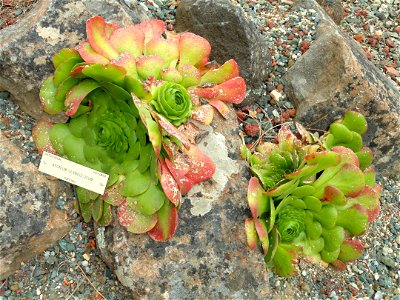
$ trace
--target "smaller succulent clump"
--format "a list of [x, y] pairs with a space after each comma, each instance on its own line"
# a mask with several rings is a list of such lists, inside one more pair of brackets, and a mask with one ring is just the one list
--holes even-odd
[[365, 118], [357, 112], [347, 112], [343, 119], [332, 124], [328, 133], [318, 139], [298, 125], [299, 132], [303, 134], [303, 142], [295, 137], [287, 127], [282, 127], [278, 133], [278, 144], [266, 143], [259, 145], [253, 154], [244, 146], [242, 153], [256, 177], [251, 178], [248, 189], [248, 201], [252, 216], [246, 220], [245, 224], [248, 244], [251, 249], [255, 249], [259, 241], [263, 249], [267, 266], [273, 269], [279, 276], [290, 276], [296, 271], [297, 257], [301, 254], [323, 262], [331, 264], [340, 269], [345, 269], [344, 264], [361, 256], [363, 249], [361, 241], [354, 238], [363, 234], [368, 229], [368, 223], [376, 219], [380, 209], [379, 200], [381, 189], [375, 182], [375, 172], [371, 166], [372, 154], [368, 148], [362, 147], [361, 134], [366, 131], [367, 125]]

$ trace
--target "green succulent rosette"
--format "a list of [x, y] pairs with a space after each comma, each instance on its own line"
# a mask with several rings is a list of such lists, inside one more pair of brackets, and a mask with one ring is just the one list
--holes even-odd
[[153, 99], [150, 103], [155, 109], [159, 113], [168, 119], [173, 125], [178, 126], [187, 121], [192, 113], [192, 105], [191, 98], [189, 94], [186, 89], [181, 85], [176, 83], [170, 82], [165, 82], [158, 86], [154, 88]]
[[287, 242], [291, 242], [297, 238], [304, 231], [305, 227], [305, 213], [304, 209], [300, 209], [295, 207], [291, 205], [287, 205], [277, 214], [276, 223], [276, 227], [281, 237], [282, 241]]
[[[247, 218], [245, 224], [248, 246], [254, 250], [259, 242], [263, 248], [265, 264], [281, 276], [291, 276], [295, 272], [299, 253], [315, 260], [330, 264], [340, 269], [345, 269], [345, 263], [359, 258], [362, 254], [363, 246], [360, 240], [353, 238], [362, 235], [368, 228], [368, 224], [377, 218], [380, 209], [379, 200], [382, 188], [375, 182], [375, 171], [369, 166], [372, 159], [371, 151], [360, 144], [361, 134], [366, 131], [367, 124], [363, 116], [355, 112], [349, 112], [344, 118], [331, 125], [329, 132], [319, 139], [298, 126], [299, 131], [303, 136], [302, 142], [285, 127], [281, 128], [278, 134], [278, 144], [266, 143], [259, 145], [253, 154], [244, 146], [242, 153], [255, 176], [250, 179], [248, 190], [248, 201], [252, 217]], [[305, 140], [309, 144], [302, 144]]]

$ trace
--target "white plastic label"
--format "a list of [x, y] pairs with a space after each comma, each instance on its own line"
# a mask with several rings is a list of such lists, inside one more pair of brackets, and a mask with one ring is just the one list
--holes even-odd
[[43, 172], [49, 175], [53, 176], [70, 183], [81, 187], [102, 195], [104, 193], [107, 183], [108, 175], [60, 157], [56, 155], [47, 152], [43, 152], [42, 158], [39, 167], [39, 171]]

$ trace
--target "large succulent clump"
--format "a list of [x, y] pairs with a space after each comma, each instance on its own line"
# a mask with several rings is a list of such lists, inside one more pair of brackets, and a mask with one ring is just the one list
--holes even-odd
[[100, 195], [81, 188], [76, 189], [82, 216], [87, 222], [92, 218], [101, 225], [108, 225], [112, 220], [111, 206], [116, 206], [118, 221], [132, 233], [148, 233], [153, 239], [162, 241], [170, 238], [176, 230], [178, 218], [177, 211], [181, 203], [181, 196], [189, 191], [193, 185], [211, 178], [215, 170], [215, 164], [195, 146], [196, 127], [189, 120], [194, 119], [205, 124], [211, 123], [215, 109], [225, 117], [229, 109], [224, 102], [239, 103], [245, 98], [246, 88], [244, 80], [239, 76], [238, 67], [233, 59], [220, 66], [208, 61], [211, 49], [207, 40], [192, 33], [178, 34], [164, 31], [164, 22], [157, 20], [150, 20], [137, 25], [122, 28], [114, 22], [107, 22], [97, 15], [86, 22], [87, 40], [83, 41], [74, 49], [64, 48], [53, 57], [55, 72], [44, 82], [40, 92], [40, 98], [44, 111], [49, 114], [65, 113], [69, 118], [68, 122], [55, 124], [41, 120], [34, 130], [34, 139], [40, 152], [47, 151], [66, 157], [70, 160], [108, 174], [109, 178], [105, 193]]
[[[363, 234], [367, 229], [368, 223], [376, 219], [380, 209], [379, 200], [381, 189], [375, 182], [375, 173], [371, 166], [372, 155], [370, 150], [362, 147], [361, 134], [365, 132], [367, 124], [364, 117], [360, 113], [348, 112], [343, 119], [332, 124], [328, 133], [322, 137], [318, 144], [304, 144], [293, 135], [287, 127], [282, 127], [278, 135], [278, 144], [265, 143], [259, 146], [253, 154], [244, 147], [243, 153], [256, 177], [251, 178], [248, 189], [248, 201], [252, 216], [245, 221], [248, 244], [251, 249], [255, 249], [259, 240], [263, 249], [267, 265], [281, 276], [290, 276], [295, 272], [298, 254], [301, 253], [316, 260], [332, 264], [339, 268], [344, 268], [344, 263], [356, 259], [361, 256], [363, 249], [362, 242], [354, 238]], [[299, 125], [299, 130], [309, 142], [314, 138]]]

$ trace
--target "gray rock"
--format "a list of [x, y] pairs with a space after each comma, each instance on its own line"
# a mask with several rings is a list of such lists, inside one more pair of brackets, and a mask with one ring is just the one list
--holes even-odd
[[42, 112], [38, 96], [40, 87], [44, 79], [54, 72], [51, 60], [54, 54], [64, 47], [75, 47], [82, 40], [86, 39], [85, 28], [85, 23], [88, 18], [97, 15], [102, 15], [108, 20], [113, 20], [122, 25], [127, 25], [147, 19], [147, 15], [139, 7], [133, 9], [115, 0], [103, 1], [41, 0], [36, 5], [21, 21], [0, 31], [0, 90], [7, 90], [12, 94], [13, 98], [24, 111], [36, 118], [46, 116]]
[[[364, 137], [364, 143], [373, 150], [375, 157], [374, 164], [378, 171], [385, 175], [397, 175], [400, 168], [400, 111], [400, 93], [393, 81], [388, 78], [367, 59], [361, 47], [344, 33], [340, 31], [336, 25], [325, 16], [321, 16], [322, 20], [317, 29], [317, 38], [306, 53], [297, 60], [287, 73], [285, 90], [290, 100], [294, 102], [297, 109], [297, 120], [303, 123], [306, 127], [326, 130], [328, 126], [334, 119], [339, 118], [348, 110], [357, 110], [366, 116], [369, 127]], [[307, 3], [314, 3], [317, 11], [321, 13], [319, 6], [314, 0], [308, 0]]]
[[247, 105], [254, 102], [260, 101], [260, 97], [263, 93], [265, 89], [264, 82], [271, 70], [272, 61], [266, 44], [254, 24], [247, 18], [244, 15], [240, 8], [235, 6], [228, 0], [182, 0], [177, 8], [176, 17], [176, 24], [175, 28], [177, 32], [189, 31], [204, 37], [209, 41], [212, 47], [211, 58], [215, 60], [220, 64], [232, 58], [239, 64], [240, 74], [246, 81], [248, 88], [248, 95], [241, 105]]
[[67, 186], [55, 181], [48, 180], [43, 174], [39, 173], [37, 169], [32, 163], [22, 165], [21, 161], [24, 157], [20, 150], [4, 136], [0, 134], [0, 252], [0, 280], [5, 278], [19, 268], [20, 263], [42, 252], [47, 248], [56, 244], [57, 240], [70, 231], [71, 226], [64, 218], [64, 213], [55, 208], [55, 200], [62, 191], [72, 192]]
[[316, 0], [319, 4], [326, 12], [336, 24], [340, 24], [344, 17], [344, 10], [342, 0]]
[[146, 235], [135, 235], [127, 232], [115, 221], [111, 226], [96, 229], [96, 240], [104, 261], [113, 269], [121, 283], [133, 290], [136, 298], [163, 299], [257, 299], [264, 298], [269, 295], [268, 273], [265, 269], [262, 252], [256, 251], [251, 252], [246, 245], [244, 222], [249, 213], [247, 209], [247, 180], [244, 175], [247, 169], [244, 163], [239, 157], [240, 140], [238, 136], [236, 117], [232, 110], [229, 122], [218, 118], [207, 128], [210, 134], [199, 144], [204, 152], [211, 157], [218, 168], [211, 180], [195, 186], [189, 193], [179, 211], [179, 224], [175, 236], [165, 243], [154, 242]]

